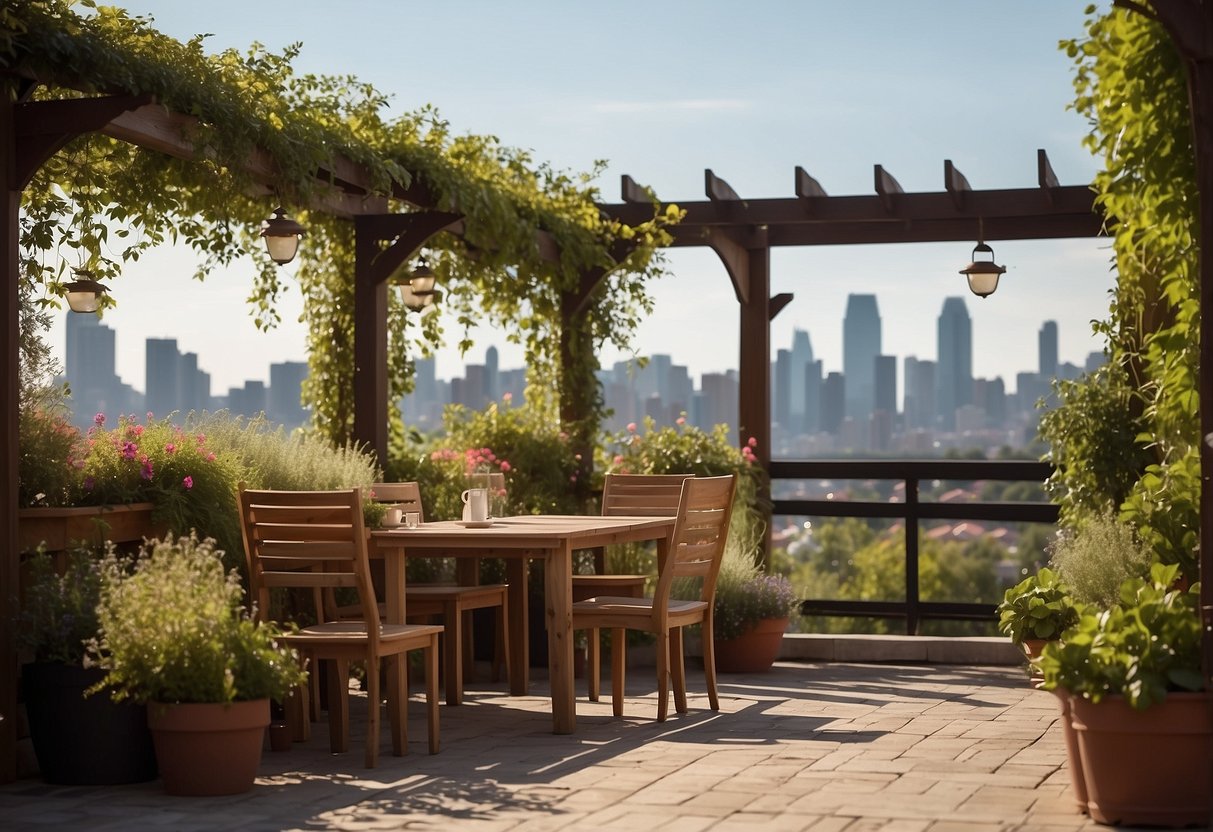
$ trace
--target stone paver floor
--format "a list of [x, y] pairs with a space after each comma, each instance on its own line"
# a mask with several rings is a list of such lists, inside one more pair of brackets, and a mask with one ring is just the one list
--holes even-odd
[[577, 734], [551, 735], [545, 679], [532, 682], [532, 696], [508, 697], [500, 685], [470, 683], [465, 705], [441, 708], [442, 752], [426, 755], [422, 704], [416, 696], [410, 706], [410, 754], [393, 758], [385, 729], [379, 768], [362, 768], [364, 700], [352, 701], [353, 732], [348, 754], [330, 755], [324, 724], [288, 753], [265, 752], [256, 787], [248, 794], [216, 798], [166, 797], [156, 782], [122, 787], [60, 787], [29, 779], [0, 787], [0, 830], [379, 830], [610, 830], [680, 832], [707, 830], [813, 830], [817, 832], [994, 832], [998, 830], [1084, 830], [1101, 828], [1078, 812], [1071, 794], [1057, 707], [1051, 695], [1033, 690], [1022, 670], [1002, 667], [780, 663], [768, 674], [720, 676], [721, 711], [708, 711], [701, 673], [689, 668], [690, 714], [656, 723], [653, 673], [630, 669], [625, 720], [612, 718], [609, 695], [594, 704], [579, 695]]

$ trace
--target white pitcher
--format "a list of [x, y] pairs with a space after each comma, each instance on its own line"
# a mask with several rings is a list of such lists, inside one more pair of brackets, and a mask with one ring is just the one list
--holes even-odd
[[462, 492], [461, 498], [463, 502], [463, 519], [467, 521], [482, 522], [488, 520], [488, 490], [483, 488], [472, 488]]

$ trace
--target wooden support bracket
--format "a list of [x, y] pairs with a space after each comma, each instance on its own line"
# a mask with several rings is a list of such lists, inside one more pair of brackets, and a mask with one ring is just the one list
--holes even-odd
[[793, 293], [781, 293], [771, 297], [769, 303], [768, 320], [773, 320], [794, 298]]

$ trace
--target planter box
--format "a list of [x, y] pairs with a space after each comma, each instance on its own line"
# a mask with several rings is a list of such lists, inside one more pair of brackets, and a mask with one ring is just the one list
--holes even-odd
[[138, 542], [147, 536], [155, 536], [161, 531], [152, 524], [153, 503], [145, 502], [125, 505], [52, 508], [24, 508], [18, 510], [18, 541], [20, 551], [34, 551], [41, 542], [49, 552], [65, 551], [78, 542], [96, 546], [106, 540], [117, 542]]

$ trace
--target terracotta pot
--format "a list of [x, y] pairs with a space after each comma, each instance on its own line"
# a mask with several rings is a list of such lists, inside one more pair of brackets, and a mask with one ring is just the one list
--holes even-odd
[[226, 704], [192, 703], [180, 704], [148, 703], [148, 720], [165, 789], [169, 794], [200, 796], [236, 794], [250, 790], [254, 783], [261, 756], [266, 727], [270, 721], [269, 699], [261, 699]]
[[1213, 744], [1213, 720], [1210, 715], [1211, 692], [1197, 693], [1169, 693], [1164, 702], [1140, 711], [1131, 708], [1121, 696], [1109, 696], [1097, 705], [1077, 696], [1070, 697], [1071, 715], [1079, 746], [1091, 817], [1102, 824], [1183, 826], [1206, 824], [1213, 812], [1213, 795], [1208, 787], [1213, 774], [1209, 751]]
[[291, 750], [293, 736], [293, 731], [292, 726], [285, 721], [272, 721], [267, 730], [268, 735], [270, 750], [274, 752], [285, 752]]
[[1074, 796], [1079, 812], [1088, 813], [1088, 795], [1077, 735], [1072, 722], [1069, 691], [1054, 690], [1050, 691], [1057, 699], [1061, 712], [1060, 726], [1062, 727]]
[[778, 655], [784, 633], [788, 628], [789, 618], [765, 619], [755, 623], [752, 627], [736, 638], [724, 640], [718, 638], [714, 639], [714, 652], [717, 671], [743, 673], [762, 672], [770, 669]]
[[1046, 639], [1031, 638], [1029, 639], [1024, 639], [1020, 645], [1029, 660], [1031, 660], [1039, 657], [1045, 645], [1050, 641]]

